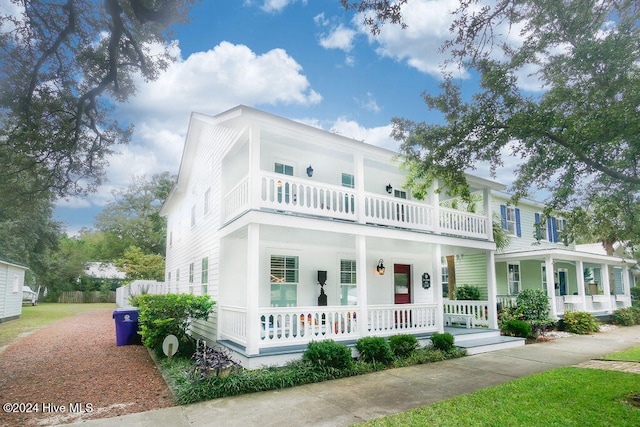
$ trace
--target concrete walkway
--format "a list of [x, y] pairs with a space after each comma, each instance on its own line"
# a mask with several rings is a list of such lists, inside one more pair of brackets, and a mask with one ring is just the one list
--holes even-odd
[[93, 427], [122, 426], [155, 426], [160, 425], [185, 426], [344, 426], [400, 412], [530, 375], [563, 366], [571, 366], [590, 361], [606, 354], [623, 350], [640, 345], [640, 326], [622, 328], [587, 336], [573, 336], [552, 341], [465, 357], [459, 359], [385, 371], [354, 377], [274, 391], [243, 395], [113, 418], [95, 420], [74, 424]]

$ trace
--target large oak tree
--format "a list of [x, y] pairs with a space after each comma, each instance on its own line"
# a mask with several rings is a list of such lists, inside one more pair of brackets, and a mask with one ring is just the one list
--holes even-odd
[[[401, 152], [406, 156], [410, 174], [409, 185], [419, 194], [426, 191], [430, 182], [437, 177], [444, 180], [447, 187], [464, 196], [469, 196], [463, 173], [483, 162], [489, 163], [493, 171], [503, 166], [505, 154], [521, 159], [513, 189], [517, 199], [535, 189], [549, 190], [549, 209], [566, 209], [588, 205], [589, 200], [613, 194], [636, 207], [640, 199], [640, 3], [632, 0], [586, 0], [574, 1], [552, 0], [497, 0], [489, 3], [478, 0], [462, 0], [454, 13], [450, 39], [442, 48], [450, 53], [450, 61], [479, 75], [479, 87], [472, 97], [463, 97], [460, 81], [444, 74], [440, 94], [422, 94], [427, 106], [443, 113], [443, 123], [435, 124], [394, 118], [394, 135], [402, 144]], [[351, 2], [342, 0], [344, 5], [364, 13], [366, 23], [375, 35], [384, 23], [401, 24], [406, 0], [392, 2], [379, 0]], [[536, 78], [543, 89], [539, 93], [522, 90], [522, 78]], [[627, 238], [634, 232], [633, 227], [627, 227], [621, 235]], [[624, 216], [634, 219], [634, 212], [627, 212]]]

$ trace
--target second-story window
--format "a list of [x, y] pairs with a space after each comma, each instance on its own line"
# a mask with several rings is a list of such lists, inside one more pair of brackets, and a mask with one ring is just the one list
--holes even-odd
[[506, 230], [508, 234], [516, 236], [521, 237], [520, 210], [520, 209], [512, 206], [502, 205], [500, 207], [501, 212], [501, 216], [502, 228]]
[[[290, 203], [290, 196], [291, 186], [288, 182], [284, 181], [278, 181], [277, 186], [277, 201], [280, 203]], [[293, 176], [293, 166], [288, 165], [280, 163], [275, 163], [274, 169], [276, 173], [282, 174], [284, 175]], [[294, 196], [294, 202], [295, 200], [295, 194]]]
[[534, 233], [537, 240], [545, 240], [548, 238], [547, 227], [547, 222], [543, 220], [544, 215], [540, 213], [535, 213]]
[[355, 186], [354, 175], [353, 175], [346, 173], [342, 173], [342, 186], [344, 187], [351, 188], [355, 188]]
[[192, 293], [193, 293], [194, 272], [194, 263], [190, 263], [189, 266], [189, 279], [188, 277], [189, 285], [189, 292]]

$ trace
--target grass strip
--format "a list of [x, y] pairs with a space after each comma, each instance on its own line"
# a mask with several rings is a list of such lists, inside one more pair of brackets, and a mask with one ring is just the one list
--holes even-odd
[[412, 410], [360, 424], [360, 426], [412, 426], [423, 425], [454, 426], [640, 426], [640, 408], [633, 404], [634, 398], [640, 395], [640, 377], [636, 374], [622, 372], [566, 367], [537, 374]]

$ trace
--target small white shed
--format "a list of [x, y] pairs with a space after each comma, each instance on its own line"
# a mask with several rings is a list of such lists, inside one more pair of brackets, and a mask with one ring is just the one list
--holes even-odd
[[0, 258], [0, 323], [19, 318], [22, 312], [22, 301], [24, 280], [27, 267], [6, 261]]

